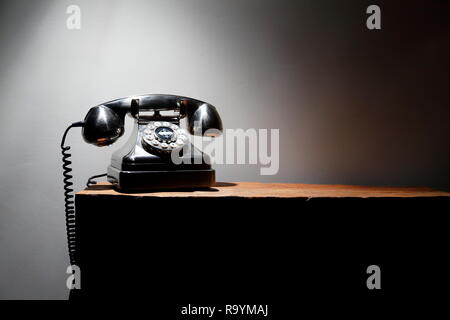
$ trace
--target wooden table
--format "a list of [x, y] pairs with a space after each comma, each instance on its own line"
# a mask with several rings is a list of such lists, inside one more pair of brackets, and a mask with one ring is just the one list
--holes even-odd
[[219, 183], [213, 188], [202, 190], [138, 193], [118, 193], [108, 184], [100, 184], [77, 193], [75, 198], [82, 280], [82, 289], [74, 297], [90, 300], [141, 300], [154, 312], [162, 314], [164, 318], [177, 318], [176, 305], [192, 303], [239, 303], [270, 304], [283, 319], [294, 318], [298, 309], [299, 295], [302, 295], [302, 303], [308, 303], [304, 296], [321, 301], [335, 301], [371, 303], [366, 284], [366, 268], [372, 264], [379, 265], [383, 273], [383, 296], [418, 298], [417, 291], [433, 293], [437, 284], [446, 277], [450, 266], [446, 260], [449, 242], [447, 217], [450, 206], [450, 193], [424, 188], [368, 187], [358, 186], [239, 182], [235, 183]]
[[138, 193], [121, 193], [116, 191], [107, 183], [102, 183], [87, 190], [80, 191], [77, 195], [99, 195], [122, 196], [157, 197], [232, 197], [255, 198], [364, 198], [397, 197], [401, 198], [416, 197], [449, 197], [450, 193], [436, 190], [426, 187], [384, 187], [362, 186], [338, 185], [289, 184], [287, 183], [269, 183], [247, 182], [225, 183], [218, 182], [216, 186], [208, 190], [164, 192]]

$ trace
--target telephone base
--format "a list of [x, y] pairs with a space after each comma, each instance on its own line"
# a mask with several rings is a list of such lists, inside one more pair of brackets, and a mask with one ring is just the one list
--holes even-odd
[[160, 171], [123, 171], [114, 167], [110, 166], [108, 168], [108, 181], [112, 183], [117, 190], [125, 192], [135, 191], [139, 192], [169, 189], [192, 189], [213, 187], [215, 184], [215, 170], [211, 169], [182, 170]]

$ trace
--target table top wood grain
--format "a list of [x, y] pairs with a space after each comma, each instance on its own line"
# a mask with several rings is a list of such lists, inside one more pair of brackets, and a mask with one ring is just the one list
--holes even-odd
[[230, 183], [218, 182], [214, 187], [208, 189], [198, 190], [162, 191], [139, 193], [125, 193], [119, 192], [113, 189], [111, 184], [107, 183], [100, 183], [88, 189], [78, 192], [77, 195], [88, 196], [104, 195], [109, 196], [157, 197], [229, 197], [252, 198], [386, 198], [441, 197], [450, 197], [450, 192], [439, 191], [426, 187], [387, 187], [365, 186], [337, 185], [293, 184], [287, 183], [236, 182]]

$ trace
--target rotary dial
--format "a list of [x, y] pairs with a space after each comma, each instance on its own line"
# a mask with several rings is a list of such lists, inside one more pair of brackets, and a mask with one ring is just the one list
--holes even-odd
[[156, 151], [165, 153], [169, 153], [173, 150], [182, 148], [186, 144], [188, 140], [186, 131], [182, 129], [177, 125], [169, 122], [159, 122], [157, 121], [148, 123], [144, 131], [142, 139], [142, 144], [145, 149], [150, 152], [152, 151]]

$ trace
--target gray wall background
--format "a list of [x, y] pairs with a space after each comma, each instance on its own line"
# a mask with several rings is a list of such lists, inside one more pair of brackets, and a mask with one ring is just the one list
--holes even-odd
[[[449, 186], [449, 163], [448, 142], [450, 137], [448, 97], [449, 61], [448, 3], [438, 1], [404, 5], [377, 1], [382, 10], [382, 31], [368, 31], [365, 26], [367, 1], [215, 1], [211, 0], [109, 1], [58, 0], [0, 2], [0, 98], [0, 298], [67, 298], [65, 286], [67, 259], [63, 204], [61, 159], [59, 144], [64, 129], [72, 122], [82, 120], [89, 107], [114, 98], [143, 93], [170, 93], [194, 97], [217, 105], [227, 128], [279, 128], [282, 142], [279, 174], [272, 176], [259, 176], [259, 166], [216, 166], [218, 179], [224, 181], [264, 181], [305, 183]], [[72, 147], [75, 188], [80, 190], [90, 175], [104, 172], [111, 155], [126, 139], [110, 147], [101, 149], [83, 143], [78, 129], [73, 129], [67, 141]], [[78, 31], [66, 30], [66, 6], [78, 4], [82, 11], [82, 28]]]

